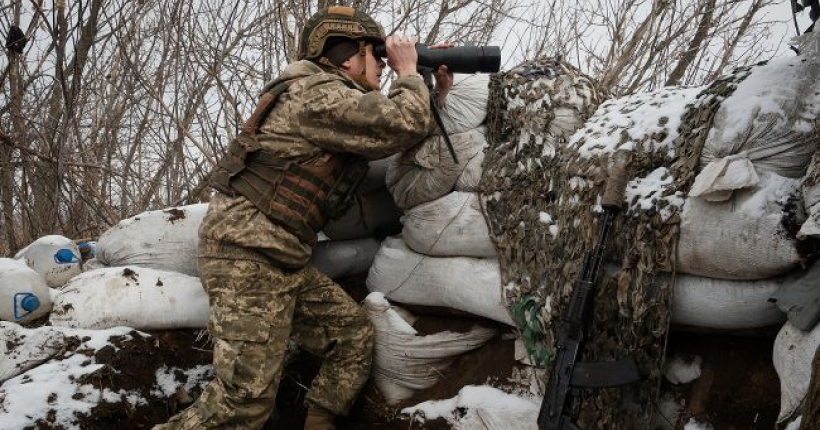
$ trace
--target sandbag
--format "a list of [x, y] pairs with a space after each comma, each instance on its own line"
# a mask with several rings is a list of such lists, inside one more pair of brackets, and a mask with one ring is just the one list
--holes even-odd
[[327, 237], [335, 241], [357, 239], [375, 236], [385, 237], [391, 234], [396, 234], [401, 228], [400, 218], [401, 210], [396, 206], [390, 192], [383, 186], [358, 196], [356, 202], [338, 219], [329, 221], [322, 230]]
[[808, 270], [795, 274], [790, 281], [786, 283], [773, 294], [770, 300], [776, 304], [780, 310], [787, 314], [789, 321], [796, 327], [804, 331], [811, 331], [820, 320], [820, 264], [814, 264]]
[[31, 268], [23, 261], [5, 258], [0, 258], [0, 320], [19, 322], [32, 321], [49, 313], [53, 309], [48, 287], [42, 275]]
[[806, 396], [812, 376], [812, 362], [820, 346], [820, 325], [816, 326], [809, 332], [801, 331], [788, 321], [780, 331], [775, 340], [773, 351], [773, 361], [775, 369], [780, 379], [781, 393], [780, 410], [777, 422], [781, 423], [793, 419], [800, 413], [800, 409]]
[[430, 388], [445, 377], [446, 370], [459, 355], [480, 347], [497, 334], [497, 330], [476, 326], [466, 333], [443, 332], [420, 337], [408, 321], [387, 301], [382, 293], [371, 293], [365, 300], [363, 305], [375, 329], [375, 344], [372, 376], [377, 387], [387, 403], [394, 404], [411, 397], [416, 391]]
[[744, 329], [768, 326], [780, 323], [785, 320], [785, 316], [774, 303], [768, 302], [771, 295], [786, 282], [794, 278], [784, 277], [754, 281], [732, 281], [678, 274], [675, 278], [672, 301], [672, 323], [690, 326], [723, 329]]
[[458, 178], [454, 187], [454, 191], [473, 192], [480, 192], [480, 182], [483, 171], [483, 163], [485, 155], [483, 150], [479, 152], [468, 161], [462, 173]]
[[452, 191], [456, 182], [471, 159], [480, 152], [486, 143], [486, 128], [481, 127], [460, 133], [451, 134], [450, 138], [459, 163], [455, 163], [442, 136], [431, 136], [411, 149], [402, 153], [400, 157], [389, 165], [385, 180], [396, 204], [403, 209], [408, 209], [423, 203], [434, 200]]
[[431, 202], [425, 203], [408, 210], [403, 218], [403, 238], [408, 247], [414, 251], [425, 255], [445, 257], [495, 257], [497, 253], [489, 235], [487, 224], [481, 210], [479, 197], [476, 193], [453, 192]]
[[[447, 132], [451, 134], [460, 133], [473, 129], [484, 123], [487, 115], [487, 103], [489, 95], [489, 88], [490, 74], [455, 74], [453, 85], [447, 95], [444, 107], [440, 109], [441, 118]], [[434, 132], [440, 135], [441, 131], [437, 127]]]
[[425, 256], [414, 252], [407, 247], [401, 238], [392, 237], [385, 240], [375, 258], [366, 282], [368, 289], [372, 292], [381, 292], [390, 300], [402, 303], [418, 305], [448, 307], [501, 322], [513, 326], [513, 322], [502, 299], [499, 270], [497, 260], [462, 257], [441, 258]]
[[800, 263], [801, 257], [797, 250], [798, 241], [785, 230], [784, 221], [800, 226], [803, 216], [794, 209], [786, 210], [790, 199], [799, 198], [799, 180], [787, 178], [773, 173], [761, 172], [759, 183], [755, 187], [736, 191], [733, 197], [723, 202], [710, 202], [698, 197], [690, 197], [686, 199], [681, 216], [677, 271], [685, 273], [721, 279], [748, 280], [767, 278], [786, 273]]
[[184, 274], [133, 266], [100, 269], [86, 272], [74, 278], [53, 296], [54, 308], [50, 316], [50, 325], [75, 328], [104, 329], [119, 326], [126, 326], [144, 330], [156, 330], [186, 328], [205, 328], [208, 320], [209, 310], [208, 298], [199, 279]]
[[97, 258], [104, 266], [136, 266], [182, 273], [193, 276], [199, 276], [195, 255], [199, 241], [198, 230], [208, 208], [208, 204], [196, 204], [146, 212], [121, 221], [102, 235], [97, 242]]
[[49, 235], [38, 239], [17, 253], [15, 259], [24, 260], [27, 265], [42, 275], [48, 286], [52, 288], [57, 288], [65, 284], [68, 280], [82, 272], [80, 253], [78, 246], [71, 240], [63, 236], [57, 235]]
[[380, 241], [373, 238], [364, 238], [345, 241], [328, 241], [320, 242], [315, 246], [311, 260], [311, 264], [329, 277], [334, 279], [367, 272], [371, 266], [380, 245]]
[[801, 178], [820, 140], [815, 132], [814, 123], [820, 113], [820, 69], [817, 58], [798, 56], [771, 60], [768, 64], [753, 68], [752, 72], [722, 104], [717, 113], [701, 154], [701, 171], [697, 176], [690, 192], [690, 196], [702, 196], [708, 200], [722, 201], [728, 199], [733, 191], [755, 186], [758, 182], [757, 172], [768, 171], [790, 178]]
[[17, 324], [9, 322], [0, 322], [0, 383], [21, 374], [47, 360], [63, 350], [65, 343], [65, 335], [51, 327], [40, 327], [32, 329], [24, 328]]

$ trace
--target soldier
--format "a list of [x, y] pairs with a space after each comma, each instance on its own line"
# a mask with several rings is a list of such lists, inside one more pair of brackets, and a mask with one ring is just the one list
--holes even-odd
[[[299, 61], [288, 66], [280, 77], [266, 85], [259, 105], [218, 165], [213, 178], [217, 192], [200, 229], [199, 268], [210, 302], [209, 330], [214, 342], [214, 379], [195, 403], [154, 430], [185, 429], [260, 429], [272, 413], [289, 338], [294, 337], [303, 349], [323, 357], [323, 364], [306, 397], [308, 413], [304, 429], [317, 430], [334, 429], [334, 417], [346, 414], [369, 375], [375, 333], [362, 309], [333, 281], [308, 264], [317, 234], [328, 219], [338, 216], [351, 204], [351, 195], [366, 172], [368, 159], [379, 159], [410, 148], [425, 138], [433, 125], [427, 88], [416, 70], [415, 39], [402, 37], [385, 37], [382, 27], [367, 15], [352, 8], [335, 6], [321, 10], [307, 22], [300, 39]], [[372, 54], [374, 44], [386, 44], [388, 63], [397, 75], [386, 97], [378, 91], [385, 63]], [[452, 76], [443, 68], [436, 72], [437, 85], [444, 94], [452, 84]]]

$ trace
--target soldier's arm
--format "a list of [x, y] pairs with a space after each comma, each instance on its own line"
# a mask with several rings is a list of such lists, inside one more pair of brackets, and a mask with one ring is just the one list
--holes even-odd
[[327, 150], [337, 152], [351, 152], [373, 159], [382, 158], [410, 148], [427, 136], [433, 124], [429, 103], [429, 92], [422, 80], [416, 76], [396, 78], [387, 97], [377, 92], [362, 93], [356, 89], [347, 87], [343, 82], [337, 80], [324, 82], [307, 89], [303, 96], [304, 103], [299, 119], [302, 135], [313, 144]]

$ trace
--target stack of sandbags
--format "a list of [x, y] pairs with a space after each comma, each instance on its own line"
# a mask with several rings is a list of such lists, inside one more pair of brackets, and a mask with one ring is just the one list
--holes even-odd
[[454, 160], [440, 131], [393, 160], [387, 169], [386, 182], [396, 204], [404, 210], [402, 237], [385, 239], [367, 279], [369, 290], [383, 293], [390, 299], [409, 304], [450, 307], [512, 325], [501, 298], [494, 247], [489, 237], [477, 194], [486, 139], [485, 122], [489, 75], [457, 75], [442, 112], [442, 119], [451, 141], [458, 162]]
[[[674, 283], [672, 321], [684, 325], [726, 328], [752, 328], [780, 322], [785, 318], [768, 299], [778, 289], [789, 283], [788, 275], [806, 261], [805, 245], [797, 231], [806, 229], [804, 209], [808, 165], [820, 142], [814, 128], [820, 109], [817, 59], [795, 57], [776, 60], [735, 73], [737, 87], [717, 108], [713, 125], [708, 131], [694, 181], [688, 195], [670, 194], [666, 188], [676, 180], [663, 167], [644, 175], [638, 175], [628, 184], [626, 199], [632, 213], [655, 210], [670, 213], [672, 207], [680, 209], [680, 229], [675, 268], [679, 276]], [[674, 144], [681, 118], [699, 108], [693, 100], [701, 88], [688, 90], [666, 89], [656, 92], [655, 100], [641, 100], [638, 108], [629, 102], [648, 95], [637, 95], [607, 102], [569, 142], [587, 157], [602, 157], [617, 150], [641, 154], [659, 154], [667, 156], [670, 167], [677, 159]]]
[[[820, 91], [818, 59], [811, 55], [774, 60], [751, 70], [732, 95], [722, 102], [701, 154], [700, 167], [683, 209], [677, 268], [682, 272], [723, 281], [704, 279], [703, 291], [710, 291], [712, 303], [723, 303], [718, 307], [733, 310], [728, 315], [738, 316], [737, 328], [755, 327], [782, 321], [785, 317], [775, 319], [776, 311], [768, 299], [779, 288], [787, 288], [792, 278], [785, 275], [797, 271], [806, 258], [804, 237], [813, 235], [816, 211], [811, 183], [815, 174], [808, 164], [816, 156], [820, 138], [815, 127], [820, 114]], [[695, 319], [675, 317], [685, 315], [680, 308], [693, 308], [704, 300], [692, 302], [686, 298], [693, 295], [676, 289], [672, 319], [684, 324], [703, 325]], [[757, 297], [753, 300], [737, 300], [741, 295]], [[804, 208], [810, 210], [807, 221]]]
[[449, 136], [457, 161], [453, 157], [440, 130], [412, 149], [405, 152], [390, 162], [386, 174], [386, 183], [396, 204], [405, 211], [421, 204], [433, 201], [455, 190], [473, 192], [478, 191], [478, 184], [481, 174], [481, 163], [483, 159], [483, 150], [486, 145], [486, 129], [483, 125], [486, 119], [489, 75], [457, 75], [452, 88], [446, 98], [445, 106], [441, 109], [442, 121]]
[[[454, 161], [441, 136], [436, 134], [411, 150], [404, 153], [388, 168], [386, 180], [397, 204], [405, 210], [402, 237], [386, 240], [377, 256], [367, 281], [370, 290], [384, 293], [389, 299], [408, 304], [450, 307], [514, 326], [505, 301], [499, 273], [496, 248], [490, 237], [479, 194], [484, 150], [487, 145], [487, 129], [483, 124], [486, 118], [489, 80], [487, 76], [458, 77], [446, 100], [447, 107], [469, 104], [470, 108], [460, 112], [455, 109], [447, 111], [450, 118], [445, 124], [460, 124], [450, 132], [458, 163]], [[535, 114], [542, 111], [555, 120], [544, 124], [545, 131], [558, 136], [570, 133], [583, 123], [582, 114], [592, 97], [588, 94], [592, 89], [583, 85], [563, 84], [557, 73], [542, 73], [533, 78], [543, 83], [537, 103], [530, 105], [522, 99], [518, 103]]]

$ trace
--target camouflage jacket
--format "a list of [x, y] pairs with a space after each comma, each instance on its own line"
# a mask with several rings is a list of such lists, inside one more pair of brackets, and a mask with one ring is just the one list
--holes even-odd
[[[404, 77], [395, 79], [386, 97], [378, 92], [369, 92], [340, 72], [320, 66], [310, 61], [299, 61], [288, 66], [280, 77], [266, 85], [264, 92], [283, 81], [292, 81], [288, 91], [282, 94], [268, 117], [262, 124], [258, 139], [263, 148], [285, 158], [315, 157], [319, 161], [333, 152], [350, 152], [372, 159], [379, 159], [410, 148], [427, 136], [434, 124], [429, 106], [429, 91], [419, 77]], [[200, 247], [199, 256], [218, 258], [232, 258], [225, 249], [242, 248], [294, 267], [305, 265], [311, 256], [311, 248], [268, 218], [243, 196], [231, 197], [218, 193], [213, 199], [199, 232], [202, 242], [221, 245]]]

